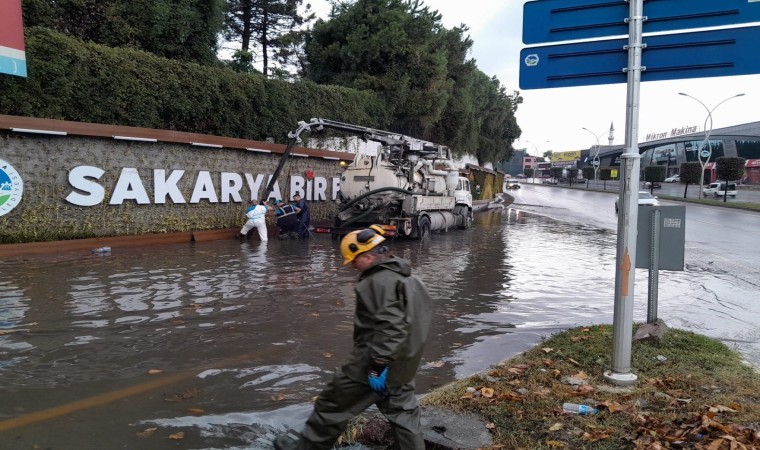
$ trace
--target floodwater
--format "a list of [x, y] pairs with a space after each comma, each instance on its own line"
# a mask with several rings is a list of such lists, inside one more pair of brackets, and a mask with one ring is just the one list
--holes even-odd
[[[107, 255], [75, 254], [0, 263], [0, 449], [222, 449], [265, 448], [276, 431], [302, 423], [312, 400], [350, 350], [355, 272], [341, 265], [337, 244], [323, 235], [309, 241], [226, 241], [119, 250]], [[482, 370], [539, 343], [542, 338], [572, 326], [612, 322], [615, 254], [614, 232], [505, 209], [478, 214], [473, 229], [434, 235], [430, 241], [394, 241], [390, 245], [394, 253], [411, 260], [415, 271], [426, 283], [437, 302], [434, 329], [418, 378], [418, 393]], [[660, 276], [660, 314], [669, 324], [721, 338], [760, 365], [758, 310], [736, 310], [735, 303], [720, 292], [755, 293], [758, 286], [739, 286], [724, 274], [686, 267], [686, 271]], [[646, 320], [646, 288], [638, 287], [634, 320]], [[646, 286], [646, 272], [641, 272], [637, 285]]]

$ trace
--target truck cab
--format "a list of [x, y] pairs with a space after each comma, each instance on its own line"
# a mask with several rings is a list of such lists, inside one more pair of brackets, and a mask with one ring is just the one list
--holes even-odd
[[457, 205], [461, 204], [466, 205], [470, 208], [472, 208], [472, 194], [470, 188], [470, 182], [468, 178], [464, 177], [459, 177], [458, 179], [456, 188], [454, 193], [456, 200]]

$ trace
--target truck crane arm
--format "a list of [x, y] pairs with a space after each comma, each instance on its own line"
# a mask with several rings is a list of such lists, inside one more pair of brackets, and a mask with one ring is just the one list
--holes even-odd
[[428, 154], [440, 157], [447, 147], [430, 142], [391, 132], [319, 118], [313, 118], [308, 122], [301, 121], [295, 131], [288, 134], [289, 139], [285, 150], [274, 172], [265, 189], [265, 196], [270, 193], [281, 171], [295, 144], [302, 142], [300, 135], [305, 131], [321, 131], [326, 128], [352, 133], [359, 136], [364, 140], [368, 140], [378, 142], [385, 146], [400, 147], [405, 151], [410, 150], [417, 151], [424, 155]]

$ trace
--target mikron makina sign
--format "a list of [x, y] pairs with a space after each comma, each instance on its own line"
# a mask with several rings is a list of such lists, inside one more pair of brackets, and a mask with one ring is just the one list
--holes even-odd
[[669, 131], [653, 133], [648, 133], [644, 140], [647, 141], [657, 140], [680, 136], [695, 133], [699, 131], [699, 126], [683, 126], [679, 128], [674, 128]]

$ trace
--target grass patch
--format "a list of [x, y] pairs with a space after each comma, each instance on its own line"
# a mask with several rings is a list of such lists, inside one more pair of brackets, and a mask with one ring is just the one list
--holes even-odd
[[[737, 209], [753, 211], [760, 211], [760, 204], [745, 202], [723, 202], [723, 198], [715, 199], [706, 198], [702, 199], [696, 198], [683, 198], [683, 196], [656, 195], [661, 199], [691, 203], [693, 203]], [[656, 190], [654, 194], [657, 194]]]
[[[613, 387], [604, 380], [603, 372], [611, 367], [612, 347], [612, 326], [604, 325], [572, 329], [555, 335], [530, 351], [492, 367], [485, 372], [453, 383], [430, 393], [421, 400], [424, 405], [443, 407], [459, 412], [476, 412], [489, 421], [496, 449], [652, 449], [681, 448], [715, 450], [760, 449], [760, 373], [744, 363], [740, 355], [719, 342], [691, 332], [670, 329], [661, 343], [634, 342], [632, 350], [632, 372], [638, 376], [637, 384], [629, 389]], [[585, 416], [563, 413], [562, 402], [588, 404], [599, 408], [599, 414]]]

